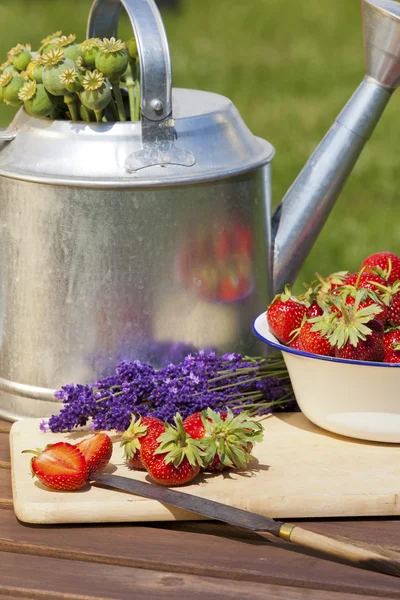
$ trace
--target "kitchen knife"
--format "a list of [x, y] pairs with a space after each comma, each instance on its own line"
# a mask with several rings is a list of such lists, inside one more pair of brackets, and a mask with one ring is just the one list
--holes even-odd
[[148, 498], [232, 525], [242, 527], [258, 533], [269, 533], [286, 541], [321, 552], [327, 555], [342, 559], [359, 567], [400, 577], [400, 553], [383, 548], [339, 537], [328, 537], [291, 524], [280, 522], [264, 516], [207, 499], [176, 490], [122, 476], [105, 474], [98, 474], [91, 477], [91, 483], [97, 486], [111, 488], [131, 493]]

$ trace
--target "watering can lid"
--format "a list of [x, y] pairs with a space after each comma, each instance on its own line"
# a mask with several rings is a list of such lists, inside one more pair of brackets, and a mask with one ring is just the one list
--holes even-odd
[[23, 110], [19, 111], [3, 138], [8, 140], [0, 144], [0, 175], [13, 178], [44, 183], [97, 187], [133, 187], [174, 185], [208, 181], [229, 177], [249, 171], [267, 163], [273, 158], [274, 149], [269, 143], [254, 136], [246, 126], [238, 111], [228, 99], [217, 94], [201, 91], [174, 88], [172, 93], [173, 121], [169, 121], [169, 137], [143, 141], [144, 122], [89, 123], [33, 118]]

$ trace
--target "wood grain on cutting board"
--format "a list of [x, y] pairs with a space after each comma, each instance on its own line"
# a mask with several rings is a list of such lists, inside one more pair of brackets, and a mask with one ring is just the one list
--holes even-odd
[[[400, 445], [367, 442], [343, 437], [327, 432], [310, 423], [301, 413], [284, 413], [269, 416], [262, 421], [265, 433], [263, 442], [256, 445], [253, 453], [255, 458], [247, 471], [237, 472], [229, 470], [220, 474], [205, 474], [180, 490], [268, 516], [281, 519], [323, 517], [400, 515]], [[39, 430], [40, 419], [27, 419], [13, 424], [10, 435], [14, 509], [20, 521], [39, 524], [142, 521], [164, 521], [198, 519], [198, 515], [130, 494], [88, 485], [74, 492], [58, 492], [46, 489], [30, 472], [31, 455], [20, 453], [26, 448], [32, 449], [63, 440], [73, 443], [92, 434], [85, 431], [62, 434], [44, 433]], [[149, 481], [146, 473], [131, 470], [125, 465], [118, 441], [106, 472]]]

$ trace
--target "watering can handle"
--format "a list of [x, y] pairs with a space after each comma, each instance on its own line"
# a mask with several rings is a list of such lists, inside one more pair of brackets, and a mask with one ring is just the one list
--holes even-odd
[[160, 14], [154, 0], [95, 0], [91, 8], [88, 20], [87, 38], [95, 37], [102, 38], [118, 37], [118, 25], [121, 6], [125, 8], [131, 22], [137, 45], [140, 64], [141, 82], [141, 113], [148, 120], [158, 122], [164, 121], [172, 117], [172, 103], [171, 99], [172, 87], [172, 75], [168, 43], [165, 31]]
[[176, 145], [176, 133], [172, 116], [172, 75], [168, 43], [162, 19], [154, 0], [94, 0], [88, 19], [87, 37], [117, 37], [118, 24], [121, 7], [124, 7], [130, 19], [136, 40], [140, 64], [141, 98], [142, 149], [131, 154], [125, 159], [125, 167], [128, 172], [133, 172], [150, 166], [174, 164], [189, 167], [195, 165], [195, 157], [191, 152]]

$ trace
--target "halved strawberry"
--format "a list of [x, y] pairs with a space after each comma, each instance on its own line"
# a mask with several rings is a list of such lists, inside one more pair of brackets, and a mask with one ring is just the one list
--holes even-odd
[[98, 433], [76, 444], [77, 448], [82, 452], [86, 461], [88, 467], [89, 477], [95, 473], [102, 471], [106, 467], [110, 460], [113, 449], [113, 445], [109, 436], [104, 433]]
[[141, 470], [146, 470], [141, 459], [141, 444], [152, 439], [157, 439], [159, 435], [165, 431], [164, 423], [160, 420], [151, 416], [147, 416], [136, 418], [135, 415], [132, 415], [131, 423], [126, 431], [122, 435], [121, 447], [123, 447], [124, 457], [127, 462], [129, 467]]
[[44, 485], [52, 489], [61, 490], [74, 490], [82, 487], [87, 483], [89, 471], [83, 454], [77, 446], [66, 442], [59, 442], [48, 446], [43, 450], [38, 448], [36, 451], [28, 450], [24, 450], [23, 453], [32, 453], [35, 455], [31, 460], [31, 464], [32, 476], [36, 476]]
[[203, 461], [206, 470], [211, 472], [220, 471], [227, 467], [245, 468], [251, 459], [251, 453], [254, 443], [261, 441], [263, 436], [261, 424], [254, 421], [243, 412], [235, 416], [229, 408], [226, 412], [218, 413], [209, 408], [205, 411], [193, 413], [182, 422], [187, 433], [193, 438], [202, 441], [205, 454]]

